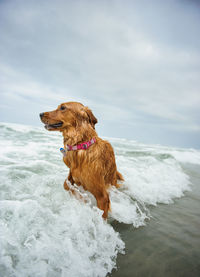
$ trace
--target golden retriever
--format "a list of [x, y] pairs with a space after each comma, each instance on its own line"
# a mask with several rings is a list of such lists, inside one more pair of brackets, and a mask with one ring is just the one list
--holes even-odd
[[64, 188], [73, 192], [75, 192], [73, 188], [74, 183], [81, 186], [93, 194], [96, 199], [98, 208], [103, 210], [103, 218], [106, 219], [110, 208], [110, 201], [108, 191], [109, 186], [112, 185], [119, 187], [117, 180], [123, 181], [123, 177], [117, 170], [114, 152], [112, 147], [109, 142], [99, 138], [95, 130], [95, 124], [97, 123], [97, 119], [89, 108], [77, 102], [68, 102], [59, 105], [57, 109], [53, 111], [42, 113], [40, 115], [41, 121], [45, 124], [45, 128], [50, 131], [61, 131], [64, 138], [63, 160], [70, 170], [69, 172], [68, 181], [65, 180], [64, 184]]

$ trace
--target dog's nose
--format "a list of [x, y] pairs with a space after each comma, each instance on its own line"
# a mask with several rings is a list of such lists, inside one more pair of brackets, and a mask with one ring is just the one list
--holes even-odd
[[40, 116], [41, 120], [44, 115], [44, 113], [40, 113]]

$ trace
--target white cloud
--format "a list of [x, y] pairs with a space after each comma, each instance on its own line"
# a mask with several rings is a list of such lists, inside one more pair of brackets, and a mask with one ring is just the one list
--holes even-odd
[[[79, 101], [94, 108], [97, 114], [111, 122], [122, 121], [125, 125], [129, 122], [137, 122], [138, 126], [147, 124], [152, 116], [155, 125], [160, 129], [159, 122], [163, 121], [162, 128], [177, 129], [199, 132], [198, 124], [200, 99], [200, 81], [199, 77], [200, 67], [200, 40], [198, 35], [200, 22], [199, 10], [188, 2], [182, 4], [178, 1], [143, 1], [112, 1], [108, 2], [100, 1], [47, 1], [39, 2], [38, 1], [18, 1], [1, 3], [0, 11], [1, 25], [0, 52], [2, 59], [0, 66], [0, 90], [4, 107], [9, 100], [18, 103], [22, 98], [36, 103], [33, 108], [38, 109], [42, 107], [56, 107], [59, 102], [71, 100]], [[124, 135], [130, 134], [130, 127]]]

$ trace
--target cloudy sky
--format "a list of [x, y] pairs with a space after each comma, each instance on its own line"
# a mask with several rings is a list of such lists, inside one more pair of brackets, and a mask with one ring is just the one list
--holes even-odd
[[42, 0], [0, 0], [0, 121], [20, 123], [31, 125], [41, 126], [38, 113], [55, 109], [60, 102], [78, 101], [90, 107], [98, 119], [97, 130], [100, 136], [128, 138], [146, 143], [157, 143], [165, 145], [200, 148], [200, 2], [193, 0], [131, 0]]

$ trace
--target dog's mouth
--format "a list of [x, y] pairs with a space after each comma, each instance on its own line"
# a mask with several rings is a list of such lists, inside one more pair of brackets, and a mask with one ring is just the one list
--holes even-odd
[[64, 122], [57, 122], [59, 123], [49, 124], [45, 124], [45, 128], [48, 130], [54, 130], [59, 128], [62, 127], [63, 123]]

